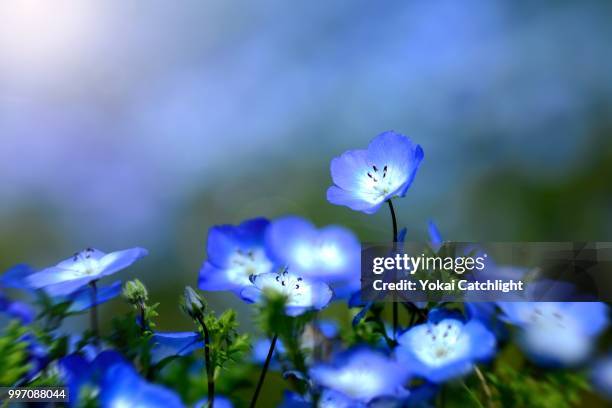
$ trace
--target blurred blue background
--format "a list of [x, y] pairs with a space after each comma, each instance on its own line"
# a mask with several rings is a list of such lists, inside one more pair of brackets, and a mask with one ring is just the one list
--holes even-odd
[[[293, 213], [311, 217], [319, 225], [338, 223], [353, 228], [363, 241], [385, 239], [390, 233], [387, 213], [368, 216], [326, 203], [330, 159], [347, 149], [364, 147], [373, 136], [389, 128], [408, 135], [423, 146], [426, 158], [407, 197], [397, 204], [401, 224], [407, 226], [409, 239], [424, 239], [427, 219], [434, 218], [447, 239], [504, 241], [533, 240], [612, 240], [612, 2], [447, 1], [383, 2], [352, 1], [314, 2], [260, 1], [67, 1], [3, 0], [0, 11], [0, 271], [22, 261], [42, 269], [89, 245], [108, 251], [139, 245], [148, 248], [152, 254], [121, 277], [139, 276], [162, 303], [159, 327], [168, 330], [189, 327], [188, 319], [179, 319], [176, 302], [184, 284], [196, 285], [198, 269], [204, 259], [207, 228], [217, 223], [237, 223], [245, 218]], [[252, 313], [230, 294], [214, 294], [209, 296], [216, 308], [239, 307], [246, 328]], [[101, 308], [106, 319], [125, 306], [116, 301]]]

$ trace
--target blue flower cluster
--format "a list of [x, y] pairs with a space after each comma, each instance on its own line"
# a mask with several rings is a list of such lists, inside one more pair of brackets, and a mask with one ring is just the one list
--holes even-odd
[[249, 303], [258, 302], [266, 291], [273, 290], [286, 296], [287, 314], [295, 316], [310, 310], [321, 310], [331, 301], [334, 293], [347, 296], [359, 288], [360, 244], [355, 235], [344, 227], [332, 225], [318, 229], [308, 220], [295, 216], [288, 216], [271, 221], [261, 218], [246, 221], [237, 226], [225, 225], [212, 227], [208, 233], [207, 258], [199, 273], [199, 289], [211, 291], [226, 290], [232, 291]]
[[[468, 303], [462, 308], [443, 303], [402, 303], [411, 317], [409, 322], [399, 322], [398, 302], [392, 303], [392, 326], [382, 313], [387, 306], [359, 302], [360, 264], [360, 243], [354, 233], [338, 224], [319, 227], [303, 217], [292, 215], [276, 219], [254, 218], [235, 225], [216, 225], [208, 231], [206, 257], [197, 279], [201, 291], [229, 291], [248, 303], [263, 304], [271, 292], [281, 294], [285, 304], [282, 322], [292, 330], [270, 333], [270, 339], [258, 339], [247, 362], [262, 369], [250, 407], [256, 404], [268, 370], [279, 370], [297, 386], [285, 394], [284, 407], [314, 406], [329, 407], [431, 406], [438, 391], [446, 385], [474, 375], [481, 381], [489, 399], [493, 397], [482, 371], [499, 351], [512, 338], [537, 367], [590, 367], [592, 382], [603, 396], [612, 397], [612, 359], [608, 356], [595, 361], [597, 339], [609, 325], [608, 306], [602, 303]], [[93, 399], [102, 407], [183, 407], [183, 400], [174, 390], [151, 381], [151, 370], [176, 357], [192, 357], [195, 350], [204, 349], [208, 395], [197, 395], [196, 407], [232, 407], [230, 400], [215, 393], [215, 383], [221, 375], [219, 360], [232, 358], [229, 351], [219, 352], [214, 347], [226, 347], [233, 339], [230, 327], [211, 317], [204, 300], [190, 288], [185, 291], [184, 309], [197, 324], [198, 330], [183, 332], [158, 332], [149, 327], [150, 311], [146, 306], [146, 290], [137, 283], [123, 291], [140, 313], [133, 325], [146, 340], [133, 347], [143, 347], [145, 358], [134, 350], [117, 351], [99, 340], [96, 308], [121, 294], [121, 280], [101, 287], [98, 281], [126, 268], [148, 254], [142, 247], [107, 253], [89, 247], [54, 266], [37, 271], [23, 264], [15, 267], [0, 276], [0, 311], [26, 325], [36, 323], [36, 310], [30, 303], [10, 298], [5, 292], [20, 290], [25, 298], [42, 298], [44, 313], [57, 308], [66, 315], [91, 311], [92, 333], [72, 337], [60, 358], [31, 333], [23, 334], [30, 369], [16, 385], [28, 383], [45, 372], [54, 371], [70, 391], [72, 406]], [[422, 148], [405, 136], [389, 130], [374, 138], [366, 149], [348, 151], [330, 161], [333, 184], [327, 191], [328, 202], [368, 214], [374, 213], [387, 202], [392, 216], [393, 242], [403, 243], [406, 230], [397, 231], [397, 217], [391, 200], [406, 196], [424, 156]], [[317, 317], [316, 313], [334, 301], [349, 306], [352, 327]], [[432, 222], [428, 225], [432, 250], [438, 250], [443, 240], [438, 228]]]

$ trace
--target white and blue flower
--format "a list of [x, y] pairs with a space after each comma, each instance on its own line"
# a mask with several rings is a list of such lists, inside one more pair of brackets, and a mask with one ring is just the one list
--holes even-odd
[[354, 210], [370, 214], [375, 213], [385, 201], [394, 197], [404, 197], [411, 185], [424, 155], [422, 148], [414, 143], [407, 137], [392, 131], [387, 131], [374, 138], [365, 150], [350, 150], [333, 159], [331, 163], [331, 174], [334, 185], [327, 190], [327, 200], [333, 204], [346, 206]]
[[246, 286], [251, 286], [250, 277], [271, 272], [274, 266], [266, 253], [264, 241], [265, 232], [270, 222], [263, 218], [257, 218], [248, 220], [237, 226], [223, 225], [212, 227], [209, 231], [207, 243], [207, 260], [202, 267], [199, 274], [199, 289], [212, 291], [229, 290], [238, 293]]
[[[341, 402], [330, 406], [362, 406], [359, 404], [366, 404], [376, 398], [385, 396], [394, 397], [406, 397], [409, 393], [404, 387], [409, 377], [407, 367], [384, 354], [367, 348], [356, 348], [337, 355], [331, 364], [321, 363], [312, 367], [309, 372], [312, 381], [317, 385], [338, 394], [344, 398], [332, 398]], [[343, 405], [347, 401], [354, 405]]]
[[36, 289], [44, 289], [50, 296], [60, 296], [70, 294], [90, 283], [115, 273], [131, 265], [137, 260], [147, 255], [147, 251], [142, 248], [135, 248], [114, 252], [108, 254], [92, 248], [87, 249], [75, 254], [70, 258], [58, 264], [27, 276], [26, 281], [29, 286]]
[[309, 221], [303, 218], [295, 216], [288, 216], [273, 221], [266, 233], [266, 248], [271, 259], [278, 265], [288, 266], [292, 272], [304, 277], [325, 282], [329, 284], [340, 283], [350, 286], [352, 290], [357, 290], [359, 286], [360, 266], [360, 244], [356, 236], [348, 229], [340, 226], [332, 225], [318, 229]]
[[569, 366], [581, 363], [591, 354], [597, 335], [603, 331], [608, 325], [608, 308], [604, 303], [596, 302], [498, 302], [503, 313], [502, 319], [520, 328], [518, 335], [518, 343], [532, 360], [543, 365], [556, 365]]
[[480, 322], [476, 320], [465, 321], [456, 314], [437, 309], [432, 311], [427, 322], [413, 327], [401, 335], [398, 339], [399, 345], [396, 349], [398, 359], [410, 369], [411, 374], [438, 383], [467, 374], [473, 369], [476, 362], [485, 361], [494, 355], [496, 348], [496, 340], [493, 334]]
[[333, 293], [330, 287], [323, 282], [306, 279], [301, 277], [286, 270], [278, 273], [266, 273], [254, 276], [251, 278], [252, 285], [245, 287], [241, 292], [241, 297], [246, 301], [252, 303], [259, 302], [266, 292], [275, 292], [285, 296], [286, 300], [285, 306], [287, 315], [296, 316], [310, 310], [319, 310], [327, 306], [332, 299]]

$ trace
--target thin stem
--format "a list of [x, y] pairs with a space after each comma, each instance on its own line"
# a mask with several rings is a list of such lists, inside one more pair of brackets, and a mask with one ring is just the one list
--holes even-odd
[[[397, 250], [396, 245], [398, 238], [398, 231], [396, 214], [394, 208], [393, 204], [391, 199], [388, 199], [387, 202], [389, 207], [390, 213], [392, 219], [393, 233], [393, 237], [392, 239], [394, 244], [393, 249], [394, 253]], [[398, 338], [397, 337], [399, 316], [398, 318], [399, 311], [397, 299], [394, 293], [392, 310], [393, 332], [394, 339]]]
[[95, 279], [94, 281], [90, 282], [91, 289], [91, 299], [92, 305], [90, 309], [90, 324], [92, 332], [94, 344], [97, 347], [99, 343], [99, 329], [98, 324], [97, 301], [97, 287]]
[[250, 404], [250, 408], [255, 408], [257, 400], [270, 364], [271, 359], [279, 336], [275, 334], [272, 339], [271, 343], [264, 365], [261, 373], [259, 379], [255, 392], [253, 396]]
[[208, 391], [207, 395], [208, 403], [207, 407], [213, 408], [214, 400], [215, 389], [214, 378], [214, 367], [212, 367], [212, 363], [210, 355], [210, 335], [207, 326], [206, 326], [202, 317], [198, 318], [198, 320], [204, 333], [204, 345], [205, 359], [207, 382], [207, 387]]
[[472, 398], [479, 408], [484, 408], [482, 404], [478, 398], [472, 391], [465, 383], [466, 382], [461, 381], [461, 385], [463, 386], [470, 396]]
[[478, 366], [475, 366], [475, 370], [476, 374], [480, 381], [484, 392], [487, 398], [488, 406], [491, 407], [493, 406], [493, 399], [491, 390], [489, 387], [485, 377], [481, 370], [480, 370]]
[[387, 200], [392, 220], [393, 228], [393, 241], [395, 244], [398, 240], [398, 231], [396, 214], [394, 208], [393, 204], [391, 199]]

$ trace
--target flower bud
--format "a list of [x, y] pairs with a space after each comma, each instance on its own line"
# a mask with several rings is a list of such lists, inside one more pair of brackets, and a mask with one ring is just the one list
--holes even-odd
[[184, 296], [183, 303], [182, 307], [186, 314], [190, 316], [195, 319], [202, 318], [203, 314], [206, 307], [204, 302], [198, 293], [194, 289], [189, 286], [187, 286], [184, 291]]
[[123, 296], [127, 299], [130, 304], [135, 305], [141, 305], [145, 303], [148, 299], [148, 293], [146, 287], [138, 279], [134, 279], [134, 280], [126, 282], [123, 289]]

